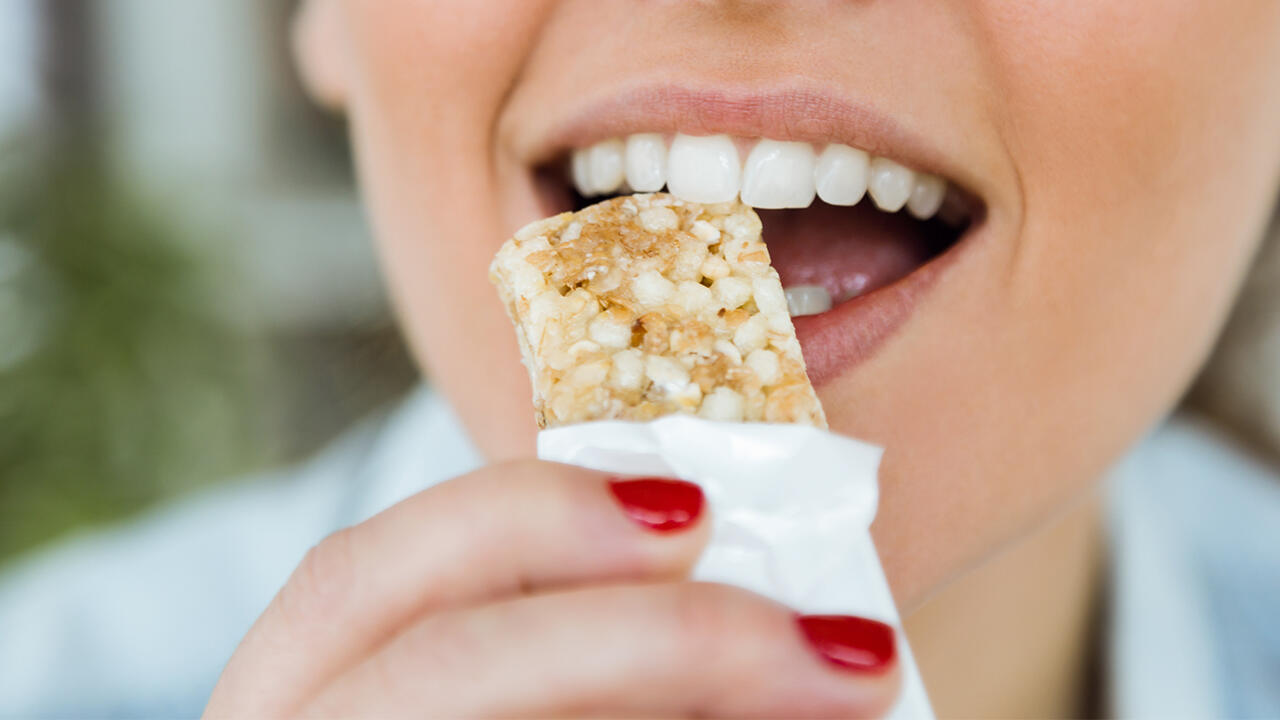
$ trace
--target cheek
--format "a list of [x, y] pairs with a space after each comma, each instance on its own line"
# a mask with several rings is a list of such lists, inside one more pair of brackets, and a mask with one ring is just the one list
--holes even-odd
[[520, 367], [510, 324], [487, 278], [488, 264], [501, 241], [512, 231], [500, 214], [491, 135], [499, 107], [536, 33], [543, 2], [367, 2], [352, 0], [346, 7], [356, 57], [348, 110], [363, 189], [392, 297], [408, 339], [434, 386], [447, 395], [481, 447], [491, 457], [526, 453], [533, 447], [528, 383]]
[[[1210, 245], [1201, 232], [1212, 229], [1217, 247], [1223, 234], [1240, 246], [1270, 199], [1280, 145], [1275, 67], [1280, 66], [1280, 5], [1270, 0], [1243, 0], [1228, 4], [1199, 0], [1168, 0], [1121, 3], [1088, 0], [1075, 3], [992, 3], [984, 14], [990, 66], [1001, 87], [1006, 135], [1021, 178], [1027, 221], [1056, 224], [1099, 248], [1167, 245], [1169, 240], [1186, 247], [1187, 264], [1198, 265], [1192, 245]], [[1123, 234], [1123, 244], [1105, 234], [1141, 229], [1145, 232]], [[1023, 252], [1052, 251], [1048, 243], [1038, 243]], [[1097, 218], [1107, 227], [1090, 227], [1089, 219]]]
[[1080, 493], [1177, 400], [1211, 346], [1270, 212], [1280, 160], [1280, 90], [1273, 78], [1280, 61], [1280, 2], [1201, 3], [993, 3], [983, 11], [987, 73], [998, 85], [999, 119], [1018, 178], [1021, 205], [1002, 213], [990, 247], [969, 259], [992, 270], [981, 287], [945, 288], [949, 311], [884, 353], [860, 380], [828, 392], [847, 401], [827, 405], [834, 424], [887, 445], [876, 537], [895, 585], [909, 598], [921, 596], [957, 569], [970, 566]]
[[[1226, 4], [1199, 0], [1153, 2], [1002, 3], [1011, 24], [989, 28], [1008, 53], [999, 73], [1007, 87], [1010, 150], [1018, 165], [1025, 198], [1022, 238], [1013, 270], [1015, 301], [1060, 337], [1081, 340], [1065, 347], [1048, 336], [1040, 343], [1053, 351], [1037, 359], [1051, 367], [1107, 366], [1136, 377], [1115, 378], [1143, 399], [1135, 407], [1147, 411], [1172, 401], [1201, 360], [1221, 322], [1270, 210], [1280, 149], [1280, 103], [1273, 75], [1280, 62], [1280, 4], [1267, 0]], [[1082, 375], [1063, 367], [1063, 377]]]

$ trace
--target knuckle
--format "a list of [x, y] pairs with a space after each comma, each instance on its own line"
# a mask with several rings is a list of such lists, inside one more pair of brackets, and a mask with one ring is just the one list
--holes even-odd
[[[556, 578], [581, 575], [589, 567], [603, 573], [625, 572], [643, 559], [621, 559], [624, 570], [609, 569], [601, 559], [610, 553], [619, 554], [620, 541], [605, 533], [612, 531], [615, 510], [603, 507], [610, 502], [599, 473], [537, 460], [525, 459], [499, 463], [471, 474], [441, 492], [422, 500], [430, 505], [429, 515], [446, 520], [434, 525], [433, 533], [453, 532], [454, 539], [441, 538], [440, 546], [459, 544], [457, 538], [466, 538], [465, 551], [472, 566], [485, 567], [489, 580], [488, 597], [530, 592], [541, 582]], [[551, 556], [566, 558], [565, 563], [552, 566]]]
[[432, 674], [444, 677], [465, 677], [473, 663], [473, 657], [478, 651], [484, 652], [485, 638], [473, 631], [466, 621], [468, 613], [464, 611], [434, 615], [424, 621], [404, 640], [416, 667]]
[[394, 704], [405, 704], [423, 696], [434, 697], [438, 703], [448, 705], [448, 699], [465, 695], [465, 691], [450, 685], [460, 678], [477, 681], [477, 653], [484, 654], [485, 639], [470, 630], [457, 613], [447, 612], [429, 616], [391, 642], [392, 651], [376, 652], [361, 663], [359, 681], [365, 692], [373, 696], [388, 699]]
[[751, 632], [754, 627], [753, 618], [758, 618], [760, 613], [743, 593], [727, 586], [709, 583], [682, 583], [676, 587], [669, 608], [669, 620], [679, 652], [695, 667], [721, 666], [727, 657], [733, 657], [736, 653], [727, 652], [728, 646], [736, 643]]
[[473, 478], [467, 493], [482, 494], [491, 501], [489, 506], [527, 515], [545, 512], [552, 518], [565, 514], [554, 510], [580, 511], [600, 497], [597, 492], [583, 492], [591, 484], [583, 481], [599, 478], [601, 474], [579, 468], [533, 459], [520, 459], [492, 465]]
[[304, 624], [329, 618], [341, 612], [349, 600], [351, 589], [357, 585], [353, 530], [348, 528], [332, 533], [308, 551], [281, 592], [280, 600], [281, 610], [293, 620]]
[[406, 668], [399, 655], [392, 653], [375, 653], [363, 661], [359, 674], [362, 691], [373, 696], [396, 701], [413, 697], [413, 686], [406, 681], [414, 674], [414, 669]]

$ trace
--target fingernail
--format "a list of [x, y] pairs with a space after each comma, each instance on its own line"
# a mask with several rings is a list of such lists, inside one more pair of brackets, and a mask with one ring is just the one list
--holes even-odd
[[628, 517], [650, 530], [661, 532], [672, 532], [680, 530], [694, 523], [702, 512], [704, 499], [701, 489], [695, 484], [684, 481], [656, 478], [610, 480], [609, 484], [610, 490]]
[[892, 627], [881, 622], [853, 616], [835, 615], [797, 615], [797, 622], [806, 639], [826, 661], [841, 668], [859, 672], [876, 672], [886, 669], [893, 661], [896, 653], [894, 631]]

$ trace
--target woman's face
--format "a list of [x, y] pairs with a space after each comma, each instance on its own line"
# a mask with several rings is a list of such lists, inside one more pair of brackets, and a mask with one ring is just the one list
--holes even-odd
[[488, 264], [502, 241], [525, 223], [568, 207], [565, 160], [575, 147], [642, 132], [732, 135], [746, 152], [757, 138], [851, 145], [945, 178], [969, 200], [974, 222], [939, 257], [916, 256], [914, 219], [883, 220], [865, 199], [858, 210], [787, 210], [765, 217], [765, 240], [804, 248], [782, 274], [856, 283], [858, 272], [883, 285], [920, 265], [915, 275], [827, 314], [796, 323], [832, 428], [885, 446], [877, 539], [896, 589], [907, 606], [1078, 495], [1178, 399], [1214, 340], [1273, 203], [1280, 160], [1280, 3], [1270, 0], [818, 2], [535, 0], [312, 0], [298, 28], [303, 70], [318, 95], [345, 108], [350, 120], [365, 194], [394, 300], [416, 356], [459, 412], [478, 446], [493, 459], [532, 454], [534, 431], [529, 388], [509, 321], [486, 277]]

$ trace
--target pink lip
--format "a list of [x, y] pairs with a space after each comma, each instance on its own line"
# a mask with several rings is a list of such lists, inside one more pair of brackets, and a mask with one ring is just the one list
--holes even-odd
[[[541, 133], [526, 125], [522, 130], [532, 130], [532, 141], [522, 148], [518, 141], [511, 146], [529, 167], [539, 165], [603, 139], [641, 132], [732, 135], [747, 138], [762, 137], [818, 143], [837, 142], [857, 147], [875, 155], [891, 158], [914, 169], [946, 177], [958, 188], [975, 187], [979, 179], [965, 175], [961, 165], [889, 115], [872, 106], [837, 98], [815, 89], [795, 88], [767, 91], [733, 89], [694, 89], [682, 86], [660, 85], [635, 88], [600, 100], [588, 100], [564, 121]], [[822, 314], [793, 319], [811, 380], [820, 386], [871, 357], [909, 319], [921, 299], [956, 258], [981, 235], [981, 219], [976, 212], [972, 225], [955, 245], [896, 282], [846, 302]]]

